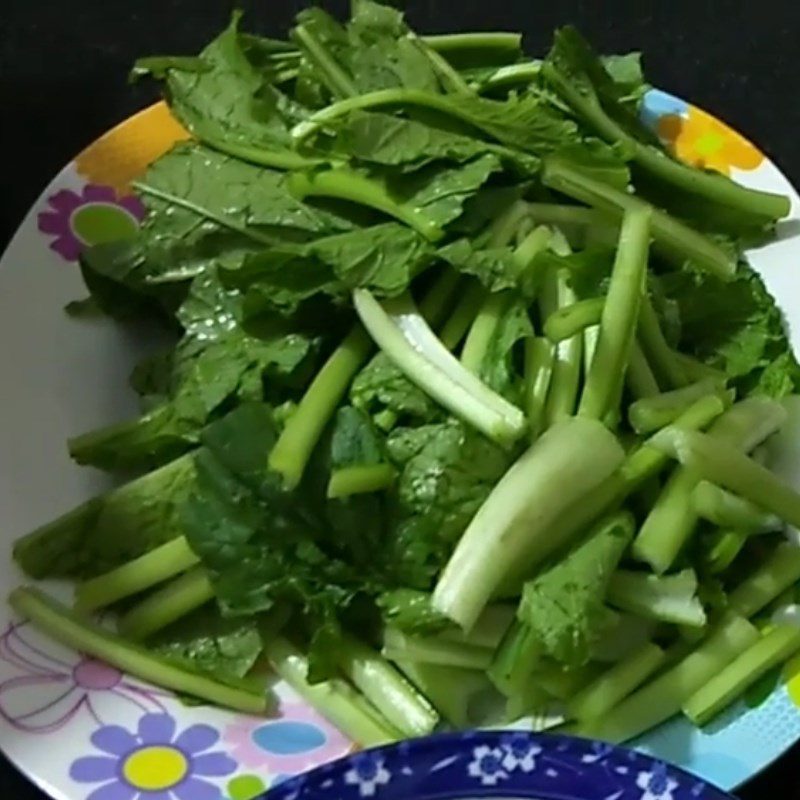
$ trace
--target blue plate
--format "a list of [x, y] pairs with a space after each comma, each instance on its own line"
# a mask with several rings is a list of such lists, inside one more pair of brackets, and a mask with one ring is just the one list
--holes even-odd
[[535, 798], [539, 800], [731, 800], [731, 796], [685, 771], [638, 752], [597, 742], [565, 736], [510, 731], [506, 732], [470, 732], [435, 736], [357, 753], [281, 783], [263, 796], [263, 800], [315, 800], [323, 798], [334, 800], [432, 800], [484, 798]]

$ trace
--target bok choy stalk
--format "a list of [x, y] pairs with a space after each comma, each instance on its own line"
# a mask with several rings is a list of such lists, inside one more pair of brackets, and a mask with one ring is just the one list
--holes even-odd
[[703, 627], [706, 623], [706, 615], [702, 605], [696, 594], [698, 586], [697, 578], [693, 570], [688, 569], [674, 575], [662, 576], [624, 570], [617, 571], [611, 578], [608, 589], [607, 599], [611, 605], [642, 617], [680, 625], [695, 627]]
[[614, 436], [600, 423], [585, 418], [571, 418], [558, 423], [546, 431], [507, 472], [478, 511], [457, 546], [439, 579], [433, 594], [433, 607], [468, 631], [475, 623], [486, 604], [504, 580], [521, 563], [531, 569], [556, 548], [562, 545], [560, 519], [566, 510], [579, 503], [616, 470], [624, 461], [624, 452]]
[[409, 379], [454, 414], [472, 425], [494, 441], [508, 446], [522, 436], [526, 427], [525, 415], [516, 407], [494, 392], [474, 375], [466, 370], [434, 334], [408, 295], [387, 301], [382, 305], [366, 290], [356, 290], [353, 294], [354, 305], [363, 324], [379, 347]]
[[711, 379], [705, 379], [681, 388], [638, 400], [629, 406], [628, 417], [631, 425], [637, 433], [642, 434], [650, 433], [671, 423], [687, 408], [699, 398], [725, 388]]
[[702, 518], [723, 528], [732, 528], [747, 533], [757, 534], [773, 532], [781, 529], [782, 525], [780, 518], [773, 514], [769, 514], [751, 502], [707, 481], [700, 481], [694, 489], [692, 498], [695, 511]]

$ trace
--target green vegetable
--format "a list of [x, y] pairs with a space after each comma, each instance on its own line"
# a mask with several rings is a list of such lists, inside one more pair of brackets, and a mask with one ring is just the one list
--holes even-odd
[[776, 515], [767, 513], [754, 504], [707, 481], [700, 481], [693, 490], [692, 500], [696, 513], [701, 517], [721, 527], [731, 527], [750, 533], [767, 533], [782, 529], [782, 523]]
[[707, 621], [705, 612], [701, 603], [697, 596], [698, 585], [697, 578], [693, 570], [688, 569], [676, 574], [664, 576], [621, 570], [617, 571], [610, 579], [608, 587], [608, 600], [610, 604], [620, 609], [643, 617], [676, 624], [694, 627], [704, 627]]
[[102, 575], [97, 576], [78, 585], [75, 596], [75, 608], [83, 612], [87, 612], [106, 607], [120, 600], [151, 588], [157, 584], [195, 566], [199, 560], [183, 537], [179, 537]]
[[332, 678], [320, 683], [310, 683], [308, 678], [309, 672], [309, 661], [283, 637], [276, 637], [264, 645], [267, 655], [274, 669], [300, 696], [309, 702], [333, 724], [353, 740], [366, 747], [389, 743], [400, 738], [401, 734], [397, 731], [349, 684], [338, 678]]
[[539, 337], [526, 339], [525, 356], [525, 376], [524, 409], [529, 422], [531, 436], [533, 440], [540, 434], [545, 423], [544, 417], [547, 397], [553, 373], [553, 365], [555, 352], [550, 343], [544, 339]]
[[706, 379], [679, 389], [638, 400], [631, 405], [628, 412], [628, 417], [631, 425], [638, 434], [646, 434], [670, 424], [693, 403], [702, 396], [713, 393], [720, 386], [710, 379]]
[[668, 670], [627, 697], [615, 708], [604, 715], [581, 724], [579, 729], [581, 734], [613, 742], [624, 742], [665, 721], [680, 711], [683, 704], [699, 689], [722, 670], [728, 663], [752, 646], [760, 638], [757, 629], [741, 617], [729, 616], [717, 625], [711, 634], [692, 652]]
[[373, 465], [344, 467], [332, 472], [328, 487], [327, 494], [328, 498], [341, 498], [356, 494], [376, 492], [389, 487], [394, 483], [396, 476], [394, 468], [388, 464], [377, 464]]
[[584, 541], [575, 546], [566, 556], [525, 585], [517, 613], [520, 620], [527, 625], [538, 641], [542, 654], [570, 667], [578, 667], [588, 662], [592, 643], [601, 637], [608, 624], [608, 614], [604, 601], [614, 572], [634, 532], [634, 521], [628, 513], [621, 513], [599, 523]]
[[744, 616], [751, 617], [758, 613], [800, 579], [800, 548], [784, 544], [777, 547], [763, 563], [731, 592], [729, 598], [729, 605], [732, 610]]
[[666, 656], [664, 650], [655, 644], [648, 642], [603, 673], [566, 702], [570, 716], [582, 720], [600, 719], [604, 715], [609, 712], [643, 683], [664, 663]]
[[475, 516], [438, 581], [433, 598], [434, 606], [467, 630], [475, 622], [490, 596], [517, 563], [523, 562], [531, 568], [564, 542], [559, 540], [555, 526], [560, 514], [598, 485], [620, 465], [623, 459], [622, 451], [615, 439], [603, 426], [585, 418], [564, 421], [546, 432], [510, 469]]
[[600, 331], [596, 350], [580, 402], [578, 414], [597, 419], [604, 419], [611, 410], [621, 391], [619, 382], [627, 367], [646, 278], [650, 230], [650, 216], [647, 210], [626, 212], [622, 225], [616, 259], [600, 324]]
[[682, 709], [688, 718], [697, 725], [704, 725], [727, 707], [750, 686], [771, 669], [782, 664], [800, 649], [800, 630], [792, 626], [776, 628], [764, 634], [761, 639], [727, 665], [701, 688], [684, 702]]
[[589, 298], [558, 309], [548, 317], [544, 324], [544, 333], [551, 342], [556, 343], [569, 338], [589, 327], [597, 324], [601, 321], [602, 313], [605, 302], [604, 298]]
[[22, 587], [12, 591], [8, 601], [15, 611], [58, 641], [146, 681], [242, 712], [255, 714], [267, 711], [272, 700], [264, 687], [220, 683], [184, 667], [179, 667], [163, 657], [156, 655], [109, 632], [95, 623], [83, 619], [37, 589]]
[[382, 652], [385, 657], [393, 661], [406, 661], [472, 669], [486, 669], [492, 661], [492, 650], [487, 647], [453, 641], [442, 636], [415, 636], [405, 634], [394, 628], [387, 628], [385, 632]]

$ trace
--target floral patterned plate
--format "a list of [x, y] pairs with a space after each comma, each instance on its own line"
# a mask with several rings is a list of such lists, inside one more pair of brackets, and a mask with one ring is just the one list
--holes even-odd
[[[130, 190], [130, 183], [153, 159], [186, 134], [161, 103], [138, 114], [91, 145], [55, 178], [28, 214], [0, 262], [0, 529], [7, 555], [13, 539], [106, 487], [104, 476], [71, 465], [65, 447], [66, 437], [135, 413], [133, 394], [127, 388], [128, 373], [134, 361], [155, 345], [149, 332], [104, 321], [71, 319], [62, 312], [65, 304], [85, 294], [75, 259], [83, 246], [123, 236], [138, 225], [144, 210]], [[212, 708], [186, 707], [171, 695], [53, 643], [0, 607], [0, 748], [43, 789], [58, 800], [247, 800], [283, 779], [348, 753], [352, 745], [285, 686], [277, 687], [283, 702], [277, 719], [261, 719]], [[702, 732], [677, 719], [637, 741], [639, 749], [690, 770], [724, 788], [737, 786], [787, 750], [800, 736], [800, 660]], [[782, 223], [777, 240], [751, 256], [787, 315], [795, 348], [800, 344], [800, 287], [795, 268], [800, 259], [800, 200], [778, 169], [747, 141], [704, 112], [655, 90], [644, 103], [644, 117], [682, 160], [728, 173], [745, 184], [792, 195], [793, 219]], [[638, 787], [646, 800], [673, 800], [675, 777]], [[0, 585], [6, 590], [24, 580], [8, 557], [0, 560]], [[68, 600], [69, 587], [56, 584], [47, 588]], [[800, 452], [793, 477], [800, 484]], [[563, 745], [536, 740], [546, 750]]]
[[264, 796], [263, 800], [318, 800], [334, 797], [338, 800], [432, 800], [486, 798], [535, 798], [539, 800], [725, 800], [731, 797], [693, 775], [635, 751], [576, 738], [514, 731], [510, 732], [472, 732], [440, 735], [358, 753], [283, 782]]

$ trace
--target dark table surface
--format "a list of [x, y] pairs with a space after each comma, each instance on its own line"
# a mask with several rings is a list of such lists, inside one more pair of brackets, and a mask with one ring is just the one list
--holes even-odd
[[[781, 0], [620, 0], [410, 0], [405, 4], [412, 24], [423, 32], [462, 29], [507, 29], [524, 31], [529, 52], [543, 53], [553, 27], [568, 22], [576, 23], [605, 53], [642, 49], [651, 82], [708, 109], [756, 141], [796, 183], [800, 181], [800, 3]], [[223, 0], [0, 0], [0, 151], [3, 155], [3, 190], [0, 194], [0, 246], [4, 245], [39, 192], [64, 163], [99, 134], [151, 100], [151, 89], [126, 86], [126, 73], [134, 57], [155, 52], [193, 53], [225, 23], [231, 6]], [[743, 798], [800, 798], [800, 746], [740, 791]], [[293, 14], [306, 3], [289, 0], [242, 0], [249, 27], [275, 36], [285, 31]], [[40, 800], [44, 797], [4, 762], [0, 760], [0, 797], [22, 800]], [[344, 2], [324, 2], [325, 7], [343, 10]]]

